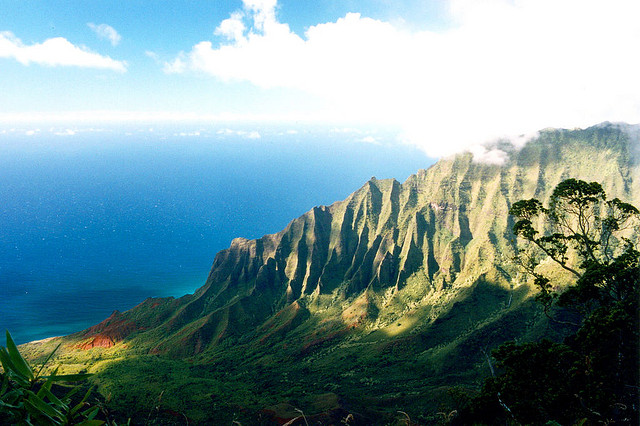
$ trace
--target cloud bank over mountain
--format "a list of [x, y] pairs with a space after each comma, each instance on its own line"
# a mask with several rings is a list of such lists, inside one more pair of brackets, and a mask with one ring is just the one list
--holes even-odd
[[535, 0], [474, 2], [469, 0], [452, 0], [449, 8], [453, 25], [449, 29], [410, 31], [400, 25], [350, 13], [335, 21], [310, 26], [302, 36], [293, 32], [288, 24], [279, 20], [277, 0], [244, 0], [242, 9], [234, 12], [213, 31], [219, 42], [201, 41], [163, 65], [166, 73], [203, 73], [228, 82], [249, 82], [258, 87], [295, 89], [324, 100], [330, 106], [321, 118], [348, 117], [355, 120], [382, 122], [400, 126], [406, 141], [419, 146], [431, 156], [444, 156], [488, 140], [532, 133], [544, 127], [584, 127], [604, 120], [637, 122], [640, 115], [640, 57], [632, 54], [634, 47], [640, 45], [640, 30], [636, 18], [640, 13], [640, 4], [634, 1], [562, 1]]

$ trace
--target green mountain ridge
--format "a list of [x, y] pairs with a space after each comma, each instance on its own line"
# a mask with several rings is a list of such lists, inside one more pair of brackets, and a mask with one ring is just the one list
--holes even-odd
[[342, 202], [314, 208], [291, 222], [283, 231], [253, 240], [238, 238], [216, 255], [207, 282], [193, 294], [178, 298], [151, 298], [125, 313], [116, 312], [97, 326], [72, 335], [26, 346], [34, 358], [61, 341], [65, 347], [58, 359], [68, 371], [85, 367], [94, 372], [100, 394], [113, 396], [117, 409], [130, 410], [153, 405], [153, 393], [163, 388], [167, 410], [185, 413], [196, 423], [237, 416], [268, 422], [297, 417], [293, 408], [298, 406], [321, 421], [355, 412], [368, 422], [388, 421], [402, 409], [429, 423], [446, 397], [446, 389], [457, 384], [471, 390], [488, 371], [486, 353], [508, 339], [532, 340], [544, 335], [560, 339], [564, 329], [548, 322], [532, 298], [533, 288], [512, 260], [517, 248], [508, 211], [514, 201], [534, 197], [545, 201], [559, 182], [569, 177], [600, 182], [608, 194], [640, 206], [639, 129], [635, 126], [606, 123], [583, 130], [545, 130], [519, 150], [506, 142], [495, 144], [509, 156], [503, 165], [478, 163], [469, 152], [446, 159], [409, 177], [405, 182], [372, 179]]

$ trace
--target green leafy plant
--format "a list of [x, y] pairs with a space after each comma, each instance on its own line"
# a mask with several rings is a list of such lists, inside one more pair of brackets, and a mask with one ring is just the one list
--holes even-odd
[[3, 370], [0, 374], [0, 423], [6, 424], [45, 425], [101, 425], [105, 422], [95, 419], [99, 410], [98, 406], [91, 407], [87, 402], [92, 389], [89, 389], [79, 401], [74, 397], [80, 390], [80, 386], [74, 386], [62, 396], [57, 396], [54, 392], [54, 383], [61, 382], [77, 382], [87, 379], [91, 374], [57, 375], [57, 367], [51, 374], [43, 375], [45, 367], [59, 347], [52, 352], [38, 369], [33, 368], [21, 355], [8, 330], [6, 336], [6, 347], [0, 347], [0, 360]]

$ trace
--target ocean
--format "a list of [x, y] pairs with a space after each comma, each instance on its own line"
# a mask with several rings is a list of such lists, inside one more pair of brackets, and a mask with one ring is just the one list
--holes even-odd
[[236, 237], [255, 238], [282, 230], [290, 221], [317, 205], [326, 205], [345, 198], [373, 176], [401, 180], [435, 162], [413, 147], [393, 142], [396, 135], [350, 129], [304, 129], [262, 128], [255, 130], [221, 127], [185, 132], [116, 130], [0, 132], [0, 330], [8, 329], [18, 343], [77, 332], [103, 320], [115, 310], [125, 311], [151, 296], [180, 296], [195, 291], [206, 279], [216, 253]]

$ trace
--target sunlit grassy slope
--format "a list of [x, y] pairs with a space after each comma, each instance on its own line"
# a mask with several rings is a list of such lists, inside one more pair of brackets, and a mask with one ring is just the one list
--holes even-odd
[[320, 422], [339, 422], [350, 413], [366, 423], [393, 422], [401, 409], [422, 422], [436, 421], [438, 410], [455, 408], [452, 386], [461, 394], [472, 391], [489, 372], [486, 354], [506, 339], [528, 340], [546, 336], [559, 339], [564, 331], [548, 323], [531, 296], [534, 290], [511, 260], [517, 247], [511, 231], [512, 221], [507, 212], [516, 200], [533, 197], [546, 200], [558, 182], [569, 177], [601, 182], [609, 195], [640, 205], [640, 183], [637, 139], [628, 126], [606, 124], [583, 130], [545, 130], [519, 151], [507, 143], [496, 144], [510, 155], [503, 165], [480, 164], [467, 153], [443, 160], [401, 182], [373, 178], [344, 201], [315, 208], [290, 223], [282, 232], [255, 240], [235, 239], [229, 248], [217, 254], [207, 282], [194, 294], [180, 298], [150, 299], [83, 332], [26, 346], [25, 350], [37, 359], [62, 340], [64, 347], [58, 358], [64, 371], [88, 370], [97, 374], [92, 379], [114, 413], [173, 422], [185, 418], [201, 423], [238, 420], [248, 423], [283, 421], [298, 416], [297, 407]]

